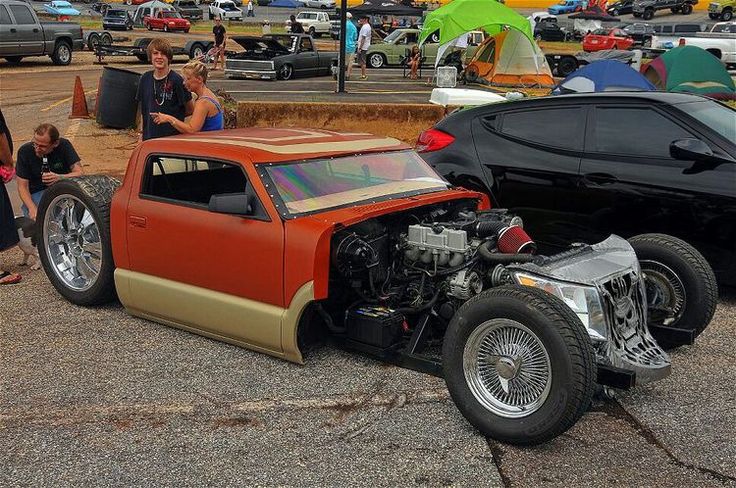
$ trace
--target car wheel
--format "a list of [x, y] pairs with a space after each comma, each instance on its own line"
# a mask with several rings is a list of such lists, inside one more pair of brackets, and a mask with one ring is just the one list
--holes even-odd
[[709, 13], [708, 15], [711, 20], [717, 20], [720, 16], [719, 14]]
[[646, 20], [651, 20], [654, 16], [654, 10], [652, 9], [646, 9], [643, 15], [643, 19]]
[[[712, 269], [706, 260], [694, 247], [683, 241], [674, 237], [662, 234], [643, 234], [629, 239], [640, 263], [647, 295], [649, 324], [665, 328], [674, 328], [692, 330], [696, 336], [703, 332], [710, 322], [715, 312], [718, 296], [717, 283]], [[676, 347], [682, 344], [667, 340], [666, 331], [664, 337], [656, 328], [651, 333], [664, 348]]]
[[205, 52], [205, 48], [201, 44], [197, 43], [192, 46], [192, 47], [189, 54], [190, 59], [200, 59], [204, 56]]
[[67, 42], [63, 41], [59, 41], [56, 45], [53, 53], [50, 57], [55, 65], [69, 65], [71, 61], [72, 57], [72, 48]]
[[308, 32], [309, 35], [313, 37], [315, 37], [315, 28], [313, 27], [309, 27]]
[[725, 21], [729, 21], [733, 18], [733, 14], [732, 10], [728, 9], [725, 9], [721, 14], [720, 16], [721, 20]]
[[543, 40], [543, 38], [541, 34], [536, 34], [534, 37], [537, 42], [539, 42]]
[[168, 25], [164, 24], [163, 29], [164, 32], [170, 32]]
[[292, 78], [293, 74], [293, 69], [292, 65], [288, 64], [283, 64], [285, 65], [282, 65], [278, 72], [278, 78], [282, 80], [288, 80]]
[[690, 3], [683, 5], [682, 9], [682, 13], [683, 15], [687, 15], [691, 14], [693, 10], [693, 7]]
[[187, 33], [191, 32], [190, 31], [190, 29], [186, 29], [182, 32]]
[[632, 13], [632, 14], [635, 18], [639, 18], [643, 16], [642, 15], [641, 13]]
[[565, 78], [578, 68], [578, 62], [574, 57], [570, 56], [565, 56], [560, 59], [557, 65], [557, 71], [558, 76]]
[[500, 441], [520, 445], [532, 445], [545, 442], [568, 430], [585, 412], [591, 402], [596, 376], [596, 365], [588, 333], [574, 312], [558, 298], [542, 290], [518, 286], [505, 286], [486, 291], [468, 300], [452, 318], [444, 338], [442, 363], [446, 385], [455, 404], [468, 421], [484, 434]]
[[87, 46], [90, 51], [94, 51], [96, 50], [96, 46], [99, 44], [100, 38], [99, 34], [95, 32], [91, 32], [93, 33], [90, 33], [87, 39]]
[[120, 185], [119, 181], [108, 176], [94, 175], [61, 180], [46, 190], [39, 205], [37, 220], [41, 225], [38, 249], [41, 262], [48, 278], [59, 293], [72, 303], [79, 305], [94, 305], [108, 302], [115, 298], [114, 278], [114, 266], [110, 233], [110, 205], [114, 192]]
[[651, 47], [652, 45], [652, 38], [650, 37], [648, 37], [644, 39], [642, 45], [645, 47]]
[[103, 32], [100, 36], [100, 44], [103, 45], [109, 46], [113, 44], [113, 39], [112, 35], [108, 32]]
[[382, 68], [386, 63], [386, 59], [384, 55], [380, 53], [374, 53], [368, 56], [368, 64], [373, 68]]
[[5, 57], [5, 59], [8, 63], [15, 64], [20, 63], [23, 58], [23, 56], [9, 56]]

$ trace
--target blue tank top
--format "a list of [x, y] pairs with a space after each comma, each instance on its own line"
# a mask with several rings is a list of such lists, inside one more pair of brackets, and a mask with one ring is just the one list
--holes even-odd
[[201, 98], [211, 101], [215, 105], [218, 110], [218, 113], [212, 116], [206, 117], [202, 127], [200, 130], [203, 131], [209, 131], [220, 130], [224, 129], [224, 122], [223, 111], [219, 103], [214, 99], [206, 96]]

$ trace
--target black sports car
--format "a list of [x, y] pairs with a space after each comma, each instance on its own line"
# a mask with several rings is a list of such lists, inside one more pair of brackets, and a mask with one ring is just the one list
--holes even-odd
[[278, 79], [287, 80], [297, 76], [323, 76], [330, 75], [333, 60], [337, 59], [337, 52], [318, 52], [313, 43], [311, 36], [304, 34], [294, 34], [278, 35], [274, 34], [261, 37], [241, 36], [231, 38], [245, 49], [241, 52], [228, 53], [226, 58], [225, 73], [227, 77], [242, 77], [273, 80]]
[[606, 10], [609, 14], [613, 16], [617, 16], [625, 14], [631, 14], [633, 11], [633, 0], [619, 0], [618, 2], [612, 3], [607, 6]]
[[454, 113], [420, 136], [417, 148], [425, 159], [452, 183], [490, 193], [495, 204], [523, 217], [533, 236], [547, 253], [575, 242], [595, 242], [612, 233], [627, 237], [640, 233], [661, 232], [681, 238], [696, 247], [709, 261], [721, 283], [736, 285], [736, 110], [708, 98], [682, 93], [650, 92], [611, 92], [548, 97], [487, 105]]
[[534, 29], [534, 36], [537, 41], [565, 41], [568, 37], [567, 33], [561, 28], [559, 26], [556, 21], [545, 19], [545, 21], [539, 22], [536, 25]]

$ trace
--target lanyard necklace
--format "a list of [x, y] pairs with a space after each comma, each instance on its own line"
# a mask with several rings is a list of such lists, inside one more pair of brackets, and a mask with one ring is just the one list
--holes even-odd
[[[170, 71], [169, 71], [163, 80], [163, 84], [161, 92], [161, 99], [159, 102], [159, 98], [156, 92], [156, 78], [152, 76], [153, 80], [153, 88], [154, 100], [157, 105], [161, 107], [164, 103], [166, 98], [166, 87], [168, 83], [168, 78]], [[162, 80], [157, 80], [160, 81]]]

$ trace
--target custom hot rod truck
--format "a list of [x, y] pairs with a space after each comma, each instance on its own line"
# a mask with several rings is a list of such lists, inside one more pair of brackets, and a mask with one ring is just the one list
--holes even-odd
[[[303, 347], [317, 337], [395, 364], [443, 377], [458, 409], [481, 433], [509, 443], [529, 445], [548, 441], [571, 427], [588, 408], [596, 383], [625, 388], [663, 378], [670, 373], [670, 359], [648, 331], [649, 288], [629, 242], [614, 235], [595, 245], [583, 245], [554, 256], [534, 255], [535, 246], [517, 217], [491, 207], [484, 194], [450, 186], [413, 149], [394, 139], [367, 135], [291, 129], [241, 129], [170, 137], [143, 142], [130, 158], [123, 183], [104, 175], [65, 179], [47, 189], [39, 207], [39, 251], [44, 270], [59, 293], [77, 305], [94, 305], [118, 298], [128, 312], [134, 315], [301, 363]], [[715, 309], [715, 300], [699, 319], [706, 327]]]

